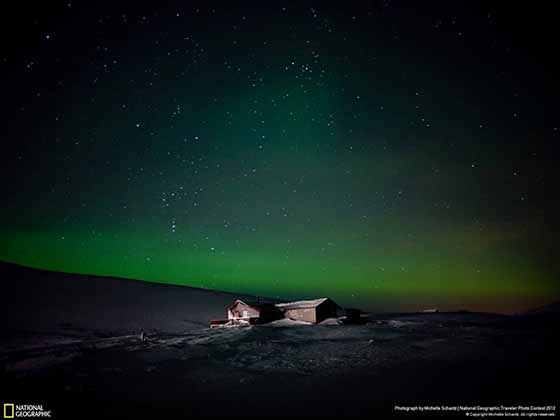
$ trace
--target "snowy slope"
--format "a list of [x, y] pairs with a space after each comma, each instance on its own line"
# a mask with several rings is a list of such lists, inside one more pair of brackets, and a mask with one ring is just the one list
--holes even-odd
[[0, 262], [0, 294], [3, 298], [3, 302], [0, 306], [0, 324], [4, 336], [13, 330], [22, 331], [44, 331], [63, 330], [67, 332], [83, 330], [97, 330], [109, 335], [117, 333], [130, 333], [141, 329], [173, 332], [193, 330], [207, 327], [211, 319], [225, 317], [225, 307], [238, 298], [248, 298], [245, 296], [188, 287], [159, 284], [126, 279], [62, 273], [33, 269], [12, 264]]

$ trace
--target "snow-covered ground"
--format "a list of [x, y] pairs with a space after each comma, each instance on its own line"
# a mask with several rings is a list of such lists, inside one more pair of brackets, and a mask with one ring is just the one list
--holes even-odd
[[[5, 399], [32, 398], [51, 401], [57, 410], [83, 406], [118, 417], [148, 413], [159, 418], [167, 407], [171, 417], [179, 412], [190, 414], [227, 414], [236, 409], [243, 409], [245, 413], [356, 414], [372, 413], [375, 407], [422, 403], [436, 404], [449, 403], [552, 402], [556, 390], [547, 386], [541, 375], [556, 378], [558, 373], [555, 323], [542, 324], [542, 317], [523, 319], [499, 315], [467, 313], [401, 314], [366, 314], [361, 325], [345, 325], [341, 319], [329, 319], [319, 326], [285, 319], [266, 325], [209, 329], [209, 319], [222, 317], [224, 309], [235, 296], [194, 289], [170, 287], [113, 279], [88, 278], [73, 286], [71, 275], [48, 275], [43, 284], [28, 273], [20, 283], [54, 302], [40, 302], [40, 297], [33, 298], [37, 307], [14, 296], [10, 306], [25, 305], [27, 312], [4, 318], [0, 350], [1, 394]], [[63, 302], [63, 296], [79, 300], [79, 304]], [[147, 331], [147, 339], [142, 341], [139, 334], [140, 329]], [[77, 418], [71, 410], [68, 418]], [[102, 400], [106, 404], [90, 404]]]

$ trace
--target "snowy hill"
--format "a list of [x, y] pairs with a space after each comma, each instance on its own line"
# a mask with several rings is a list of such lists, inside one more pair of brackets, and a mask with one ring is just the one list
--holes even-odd
[[172, 332], [193, 330], [207, 327], [211, 319], [225, 317], [225, 307], [238, 298], [248, 298], [246, 296], [189, 287], [160, 284], [127, 279], [63, 273], [29, 268], [13, 264], [0, 262], [0, 295], [4, 296], [0, 309], [0, 324], [4, 335], [14, 330], [41, 332], [59, 330], [78, 332], [82, 330], [96, 330], [106, 334], [131, 333], [141, 329], [148, 331], [154, 330]]

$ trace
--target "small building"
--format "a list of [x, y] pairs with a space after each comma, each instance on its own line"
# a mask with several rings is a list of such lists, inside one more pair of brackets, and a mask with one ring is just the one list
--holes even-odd
[[419, 313], [424, 314], [437, 313], [440, 311], [436, 308], [428, 308], [430, 309], [426, 309], [419, 311]]
[[334, 301], [329, 298], [319, 298], [321, 299], [299, 301], [293, 302], [276, 304], [276, 307], [283, 311], [284, 317], [289, 319], [308, 322], [317, 324], [328, 318], [334, 318], [338, 316], [338, 310], [341, 309]]
[[281, 310], [271, 303], [263, 303], [257, 302], [249, 304], [241, 300], [236, 300], [233, 304], [226, 308], [228, 316], [228, 320], [234, 323], [246, 323], [251, 324], [271, 322], [275, 320], [282, 319], [284, 316]]

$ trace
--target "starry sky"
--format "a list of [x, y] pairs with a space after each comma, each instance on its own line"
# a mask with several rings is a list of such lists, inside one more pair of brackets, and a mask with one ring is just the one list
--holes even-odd
[[275, 2], [95, 2], [53, 1], [40, 5], [10, 6], [3, 14], [0, 56], [2, 126], [0, 236], [0, 259], [25, 265], [70, 272], [107, 275], [285, 298], [329, 296], [343, 305], [376, 310], [439, 308], [514, 312], [560, 299], [557, 243], [559, 122], [558, 113], [559, 84], [552, 10], [484, 2], [382, 1], [342, 2], [295, 1]]

